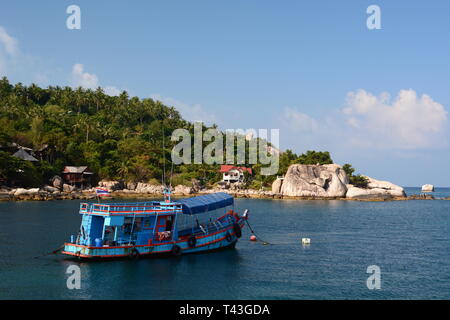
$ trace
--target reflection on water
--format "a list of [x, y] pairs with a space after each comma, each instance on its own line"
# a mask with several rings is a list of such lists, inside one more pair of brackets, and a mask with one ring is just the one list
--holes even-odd
[[[447, 272], [450, 268], [450, 201], [409, 201], [377, 202], [266, 200], [236, 199], [236, 209], [250, 209], [250, 222], [257, 234], [271, 246], [249, 241], [250, 234], [247, 228], [235, 249], [212, 253], [195, 254], [174, 258], [84, 262], [53, 255], [42, 256], [57, 248], [79, 227], [78, 201], [0, 203], [0, 298], [39, 299], [283, 299], [307, 299], [316, 298], [339, 299], [351, 298], [374, 299], [397, 298], [450, 298], [450, 277]], [[367, 277], [366, 268], [374, 264], [380, 266], [382, 277], [382, 291], [369, 291], [365, 284]], [[72, 263], [81, 268], [81, 290], [68, 290], [65, 284], [69, 275], [65, 272]], [[301, 241], [303, 237], [311, 238], [311, 245], [302, 245]]]

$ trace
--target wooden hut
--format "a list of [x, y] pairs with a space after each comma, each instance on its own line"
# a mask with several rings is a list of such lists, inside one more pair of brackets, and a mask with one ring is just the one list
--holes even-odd
[[83, 188], [84, 187], [90, 187], [91, 185], [91, 180], [93, 173], [94, 172], [91, 172], [87, 166], [66, 166], [63, 171], [62, 174], [65, 183], [75, 186]]

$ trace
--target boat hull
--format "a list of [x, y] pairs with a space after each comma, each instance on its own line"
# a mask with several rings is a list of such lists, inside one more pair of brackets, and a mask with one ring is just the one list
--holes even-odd
[[[98, 260], [107, 259], [133, 258], [159, 256], [164, 255], [172, 255], [177, 256], [187, 254], [206, 252], [211, 252], [234, 247], [238, 240], [232, 225], [228, 227], [213, 233], [196, 237], [197, 241], [195, 247], [190, 247], [188, 243], [188, 239], [183, 239], [176, 241], [157, 243], [153, 243], [146, 245], [134, 245], [107, 247], [108, 246], [98, 247], [81, 245], [70, 243], [65, 243], [62, 254], [79, 259], [94, 259]], [[242, 229], [245, 226], [242, 218], [238, 223]], [[174, 250], [174, 246], [178, 246], [180, 250]]]

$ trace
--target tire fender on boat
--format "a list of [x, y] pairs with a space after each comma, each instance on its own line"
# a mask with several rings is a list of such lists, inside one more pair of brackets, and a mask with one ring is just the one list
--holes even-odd
[[189, 237], [188, 241], [188, 245], [190, 248], [194, 248], [196, 246], [197, 240], [195, 236], [193, 235]]
[[240, 238], [242, 235], [242, 231], [240, 225], [238, 223], [234, 223], [233, 225], [233, 229], [235, 234], [237, 238]]
[[226, 240], [229, 242], [233, 241], [232, 240], [232, 236], [228, 231], [226, 235]]
[[135, 259], [139, 258], [140, 254], [138, 250], [135, 248], [133, 248], [129, 255], [129, 256], [131, 259]]
[[182, 252], [181, 247], [175, 244], [174, 244], [171, 250], [171, 253], [175, 256], [180, 256]]

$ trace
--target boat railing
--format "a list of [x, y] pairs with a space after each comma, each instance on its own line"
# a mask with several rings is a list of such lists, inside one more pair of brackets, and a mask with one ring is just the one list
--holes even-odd
[[[192, 228], [192, 233], [188, 233], [191, 235], [198, 236], [210, 235], [209, 234], [229, 228], [234, 222], [233, 217], [227, 214], [215, 220], [203, 223], [201, 223], [196, 227]], [[186, 231], [191, 229], [189, 226], [182, 230]]]
[[158, 202], [142, 202], [138, 203], [107, 203], [103, 204], [99, 203], [80, 203], [80, 213], [85, 214], [99, 214], [103, 215], [116, 214], [135, 214], [146, 213], [155, 212], [153, 213], [164, 212], [170, 210], [181, 209], [181, 205], [177, 204], [171, 203], [166, 204]]

